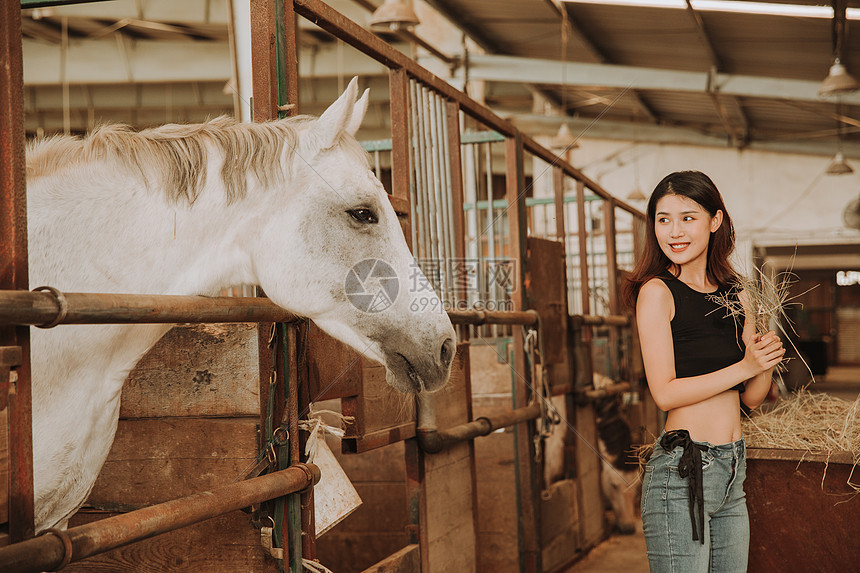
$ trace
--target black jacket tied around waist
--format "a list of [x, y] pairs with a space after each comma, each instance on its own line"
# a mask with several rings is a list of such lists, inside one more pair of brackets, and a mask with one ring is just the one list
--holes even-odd
[[[683, 449], [678, 466], [678, 471], [681, 478], [688, 478], [690, 501], [689, 509], [692, 527], [692, 540], [700, 540], [704, 545], [704, 500], [701, 451], [706, 451], [709, 447], [693, 442], [687, 429], [680, 429], [665, 433], [660, 440], [660, 445], [667, 453], [672, 451], [680, 445]], [[695, 515], [695, 506], [698, 506], [699, 512], [698, 521]], [[697, 521], [699, 534], [697, 534]]]

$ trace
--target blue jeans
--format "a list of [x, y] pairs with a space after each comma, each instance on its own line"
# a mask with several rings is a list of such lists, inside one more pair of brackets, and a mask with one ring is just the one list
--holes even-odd
[[688, 478], [681, 478], [678, 471], [678, 462], [683, 449], [679, 446], [670, 452], [665, 451], [658, 440], [653, 453], [646, 466], [643, 482], [641, 512], [651, 573], [745, 572], [747, 568], [749, 541], [749, 520], [743, 484], [746, 470], [745, 442], [742, 438], [734, 443], [715, 445], [705, 442], [694, 442], [708, 447], [701, 452], [704, 502], [704, 544], [693, 539]]

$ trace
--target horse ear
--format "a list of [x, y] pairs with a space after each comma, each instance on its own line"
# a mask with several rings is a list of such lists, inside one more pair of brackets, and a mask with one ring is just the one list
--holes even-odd
[[346, 132], [353, 136], [355, 136], [362, 122], [368, 108], [369, 102], [369, 88], [364, 91], [364, 92], [359, 100], [354, 104], [351, 116], [346, 127]]
[[354, 77], [349, 83], [345, 91], [318, 119], [315, 131], [315, 138], [319, 150], [329, 149], [337, 143], [340, 136], [349, 126], [356, 98], [358, 78]]

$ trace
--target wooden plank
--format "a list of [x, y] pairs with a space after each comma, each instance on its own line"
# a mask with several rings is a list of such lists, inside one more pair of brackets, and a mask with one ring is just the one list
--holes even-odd
[[446, 449], [439, 453], [426, 456], [424, 482], [427, 504], [424, 526], [427, 530], [429, 573], [457, 571], [466, 573], [477, 569], [476, 561], [477, 555], [473, 508], [473, 495], [471, 471], [473, 460], [468, 443], [460, 443]]
[[546, 571], [552, 571], [571, 561], [575, 556], [578, 550], [579, 524], [579, 518], [577, 498], [577, 486], [575, 480], [561, 480], [551, 485], [547, 490], [547, 496], [541, 500], [541, 531], [543, 564]]
[[358, 454], [334, 453], [362, 499], [362, 505], [316, 541], [319, 560], [332, 570], [340, 573], [357, 572], [369, 567], [390, 555], [408, 543], [407, 529], [408, 513], [405, 473], [404, 442]]
[[576, 407], [576, 433], [578, 440], [576, 444], [576, 472], [579, 489], [579, 500], [581, 531], [580, 545], [583, 549], [587, 549], [597, 544], [604, 536], [604, 505], [600, 482], [600, 467], [601, 461], [597, 452], [597, 436], [594, 409], [589, 405]]
[[541, 318], [543, 359], [545, 364], [559, 364], [564, 362], [564, 358], [567, 353], [567, 316], [568, 316], [564, 245], [559, 242], [529, 237], [527, 243], [528, 268], [526, 272], [526, 293], [527, 307], [538, 312]]
[[[517, 513], [513, 429], [508, 427], [504, 432], [494, 433], [475, 441], [476, 464], [479, 469], [476, 492], [478, 503], [478, 554], [482, 570], [498, 573], [519, 573]], [[510, 396], [483, 399], [480, 409], [476, 403], [476, 416], [488, 415], [497, 410], [510, 408]]]
[[408, 543], [405, 531], [394, 533], [361, 533], [339, 534], [333, 530], [318, 539], [318, 557], [321, 563], [336, 573], [356, 573], [362, 571], [402, 548]]
[[342, 398], [342, 411], [345, 416], [355, 416], [355, 423], [346, 427], [346, 435], [342, 443], [344, 451], [359, 452], [393, 443], [415, 434], [410, 428], [414, 427], [416, 416], [413, 396], [401, 393], [385, 383], [385, 369], [380, 365], [363, 360], [364, 366], [362, 370], [361, 389], [358, 395]]
[[[277, 573], [279, 569], [275, 560], [267, 555], [261, 544], [260, 532], [250, 522], [251, 516], [240, 512], [233, 512], [175, 531], [167, 533], [69, 565], [63, 570], [72, 573], [160, 573], [168, 571], [172, 573], [233, 573], [237, 571], [245, 571], [257, 573]], [[80, 525], [115, 515], [111, 513], [91, 511], [82, 511], [71, 518], [70, 526]]]
[[311, 321], [308, 325], [308, 350], [307, 354], [310, 398], [312, 402], [358, 395], [361, 391], [361, 383], [364, 365], [360, 354], [356, 351], [322, 331]]
[[391, 165], [392, 196], [409, 201], [410, 158], [409, 127], [409, 99], [408, 95], [409, 85], [409, 79], [406, 70], [395, 68], [389, 70], [390, 110], [392, 140]]
[[434, 394], [437, 426], [440, 430], [470, 421], [469, 414], [470, 397], [467, 393], [466, 383], [469, 366], [469, 343], [459, 343], [457, 347], [456, 354], [451, 369], [449, 381], [444, 387]]
[[418, 544], [410, 544], [385, 559], [365, 570], [363, 573], [420, 573], [420, 553]]
[[252, 323], [206, 324], [178, 326], [172, 329], [148, 351], [129, 375], [123, 390], [120, 414], [121, 418], [150, 418], [170, 416], [234, 416], [257, 415], [260, 409], [257, 325]]
[[853, 464], [854, 460], [852, 452], [846, 451], [835, 451], [831, 453], [823, 452], [809, 452], [801, 450], [782, 449], [772, 448], [757, 448], [749, 447], [747, 450], [747, 459], [784, 461], [805, 462], [818, 462], [844, 464]]
[[[471, 443], [465, 442], [444, 449], [441, 453], [424, 456], [424, 493], [427, 501], [421, 525], [426, 531], [429, 572], [460, 571], [465, 572], [477, 570], [477, 545], [475, 487], [473, 477], [474, 461], [474, 451]], [[470, 421], [470, 400], [468, 379], [469, 361], [469, 344], [459, 344], [450, 380], [444, 388], [435, 394], [436, 421], [439, 428], [443, 429]]]
[[216, 487], [234, 481], [250, 463], [257, 453], [257, 418], [231, 419], [191, 419], [121, 420], [111, 451], [88, 499], [87, 505], [110, 510], [127, 510], [166, 501]]

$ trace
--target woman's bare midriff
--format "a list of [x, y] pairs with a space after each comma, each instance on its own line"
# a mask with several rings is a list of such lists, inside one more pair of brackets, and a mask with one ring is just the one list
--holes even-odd
[[734, 390], [729, 390], [698, 403], [674, 409], [668, 412], [665, 428], [667, 432], [672, 430], [685, 429], [689, 431], [691, 437], [694, 441], [707, 442], [716, 445], [726, 444], [739, 440], [742, 435], [740, 415], [739, 393]]

